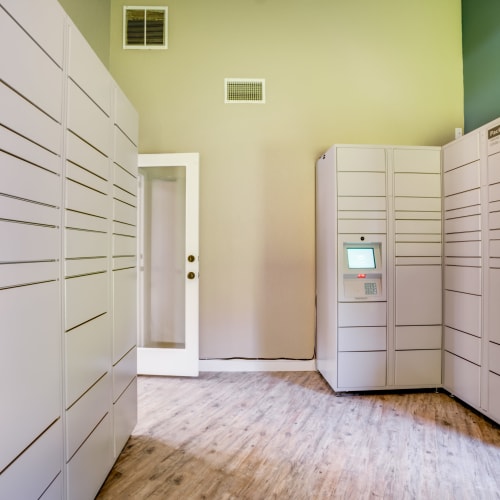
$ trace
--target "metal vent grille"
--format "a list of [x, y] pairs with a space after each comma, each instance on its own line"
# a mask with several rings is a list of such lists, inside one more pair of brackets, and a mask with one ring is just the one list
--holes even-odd
[[123, 31], [124, 37], [123, 44], [124, 48], [131, 49], [167, 49], [167, 7], [148, 7], [124, 6], [124, 22]]
[[265, 79], [245, 79], [225, 78], [225, 103], [265, 103]]

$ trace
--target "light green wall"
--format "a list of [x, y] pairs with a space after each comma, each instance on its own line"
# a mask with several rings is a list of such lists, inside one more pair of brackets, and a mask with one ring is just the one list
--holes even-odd
[[[453, 139], [454, 128], [463, 126], [460, 0], [309, 0], [168, 0], [136, 0], [139, 5], [169, 5], [169, 49], [165, 51], [127, 51], [122, 49], [122, 0], [111, 0], [110, 70], [140, 113], [140, 153], [199, 151], [201, 155], [201, 284], [200, 357], [313, 357], [315, 328], [314, 242], [315, 208], [314, 166], [316, 158], [333, 143], [371, 143], [441, 145]], [[223, 81], [226, 76], [266, 78], [267, 103], [263, 105], [224, 105], [223, 101]]]
[[109, 37], [110, 17], [110, 0], [58, 0], [79, 30], [85, 37], [94, 51], [98, 56], [106, 67], [109, 67], [109, 53], [110, 41]]

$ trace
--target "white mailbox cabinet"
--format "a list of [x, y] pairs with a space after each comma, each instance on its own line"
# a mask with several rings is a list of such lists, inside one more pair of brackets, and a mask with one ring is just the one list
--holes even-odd
[[[137, 114], [56, 0], [29, 2], [0, 0], [0, 39], [6, 47], [16, 47], [2, 54], [0, 93], [2, 108], [0, 119], [0, 173], [3, 179], [0, 197], [0, 229], [3, 235], [0, 250], [0, 314], [3, 322], [0, 337], [0, 381], [2, 397], [2, 424], [0, 433], [0, 498], [47, 498], [90, 499], [94, 498], [136, 423], [135, 267], [137, 144]], [[123, 221], [112, 212], [117, 201], [127, 206], [127, 218]]]
[[442, 267], [441, 206], [441, 148], [426, 147], [334, 145], [317, 161], [317, 368], [336, 391], [437, 387], [441, 385]]

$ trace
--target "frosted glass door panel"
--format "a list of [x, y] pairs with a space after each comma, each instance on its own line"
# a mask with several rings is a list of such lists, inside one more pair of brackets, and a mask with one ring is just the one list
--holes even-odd
[[186, 166], [175, 167], [141, 168], [140, 172], [144, 177], [144, 204], [145, 218], [149, 227], [145, 228], [144, 255], [144, 278], [150, 285], [145, 289], [144, 326], [143, 337], [140, 341], [140, 347], [185, 348], [185, 326], [184, 322], [185, 300], [185, 275], [184, 277], [186, 210]]

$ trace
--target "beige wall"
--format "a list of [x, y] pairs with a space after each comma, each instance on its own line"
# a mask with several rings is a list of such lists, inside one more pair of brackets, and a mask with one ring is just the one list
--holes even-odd
[[78, 28], [86, 38], [90, 45], [106, 67], [109, 67], [109, 52], [110, 42], [109, 38], [110, 14], [110, 0], [58, 0], [67, 13]]
[[[169, 5], [169, 49], [165, 51], [126, 51], [122, 49], [122, 0], [111, 0], [110, 70], [140, 113], [140, 153], [199, 151], [201, 155], [201, 293], [200, 354], [201, 358], [226, 357], [313, 357], [315, 332], [314, 169], [316, 158], [333, 143], [371, 143], [441, 145], [453, 139], [454, 128], [463, 126], [460, 0], [309, 0], [168, 0], [136, 0], [135, 5]], [[267, 103], [263, 105], [224, 105], [223, 101], [223, 81], [226, 76], [266, 78]]]

